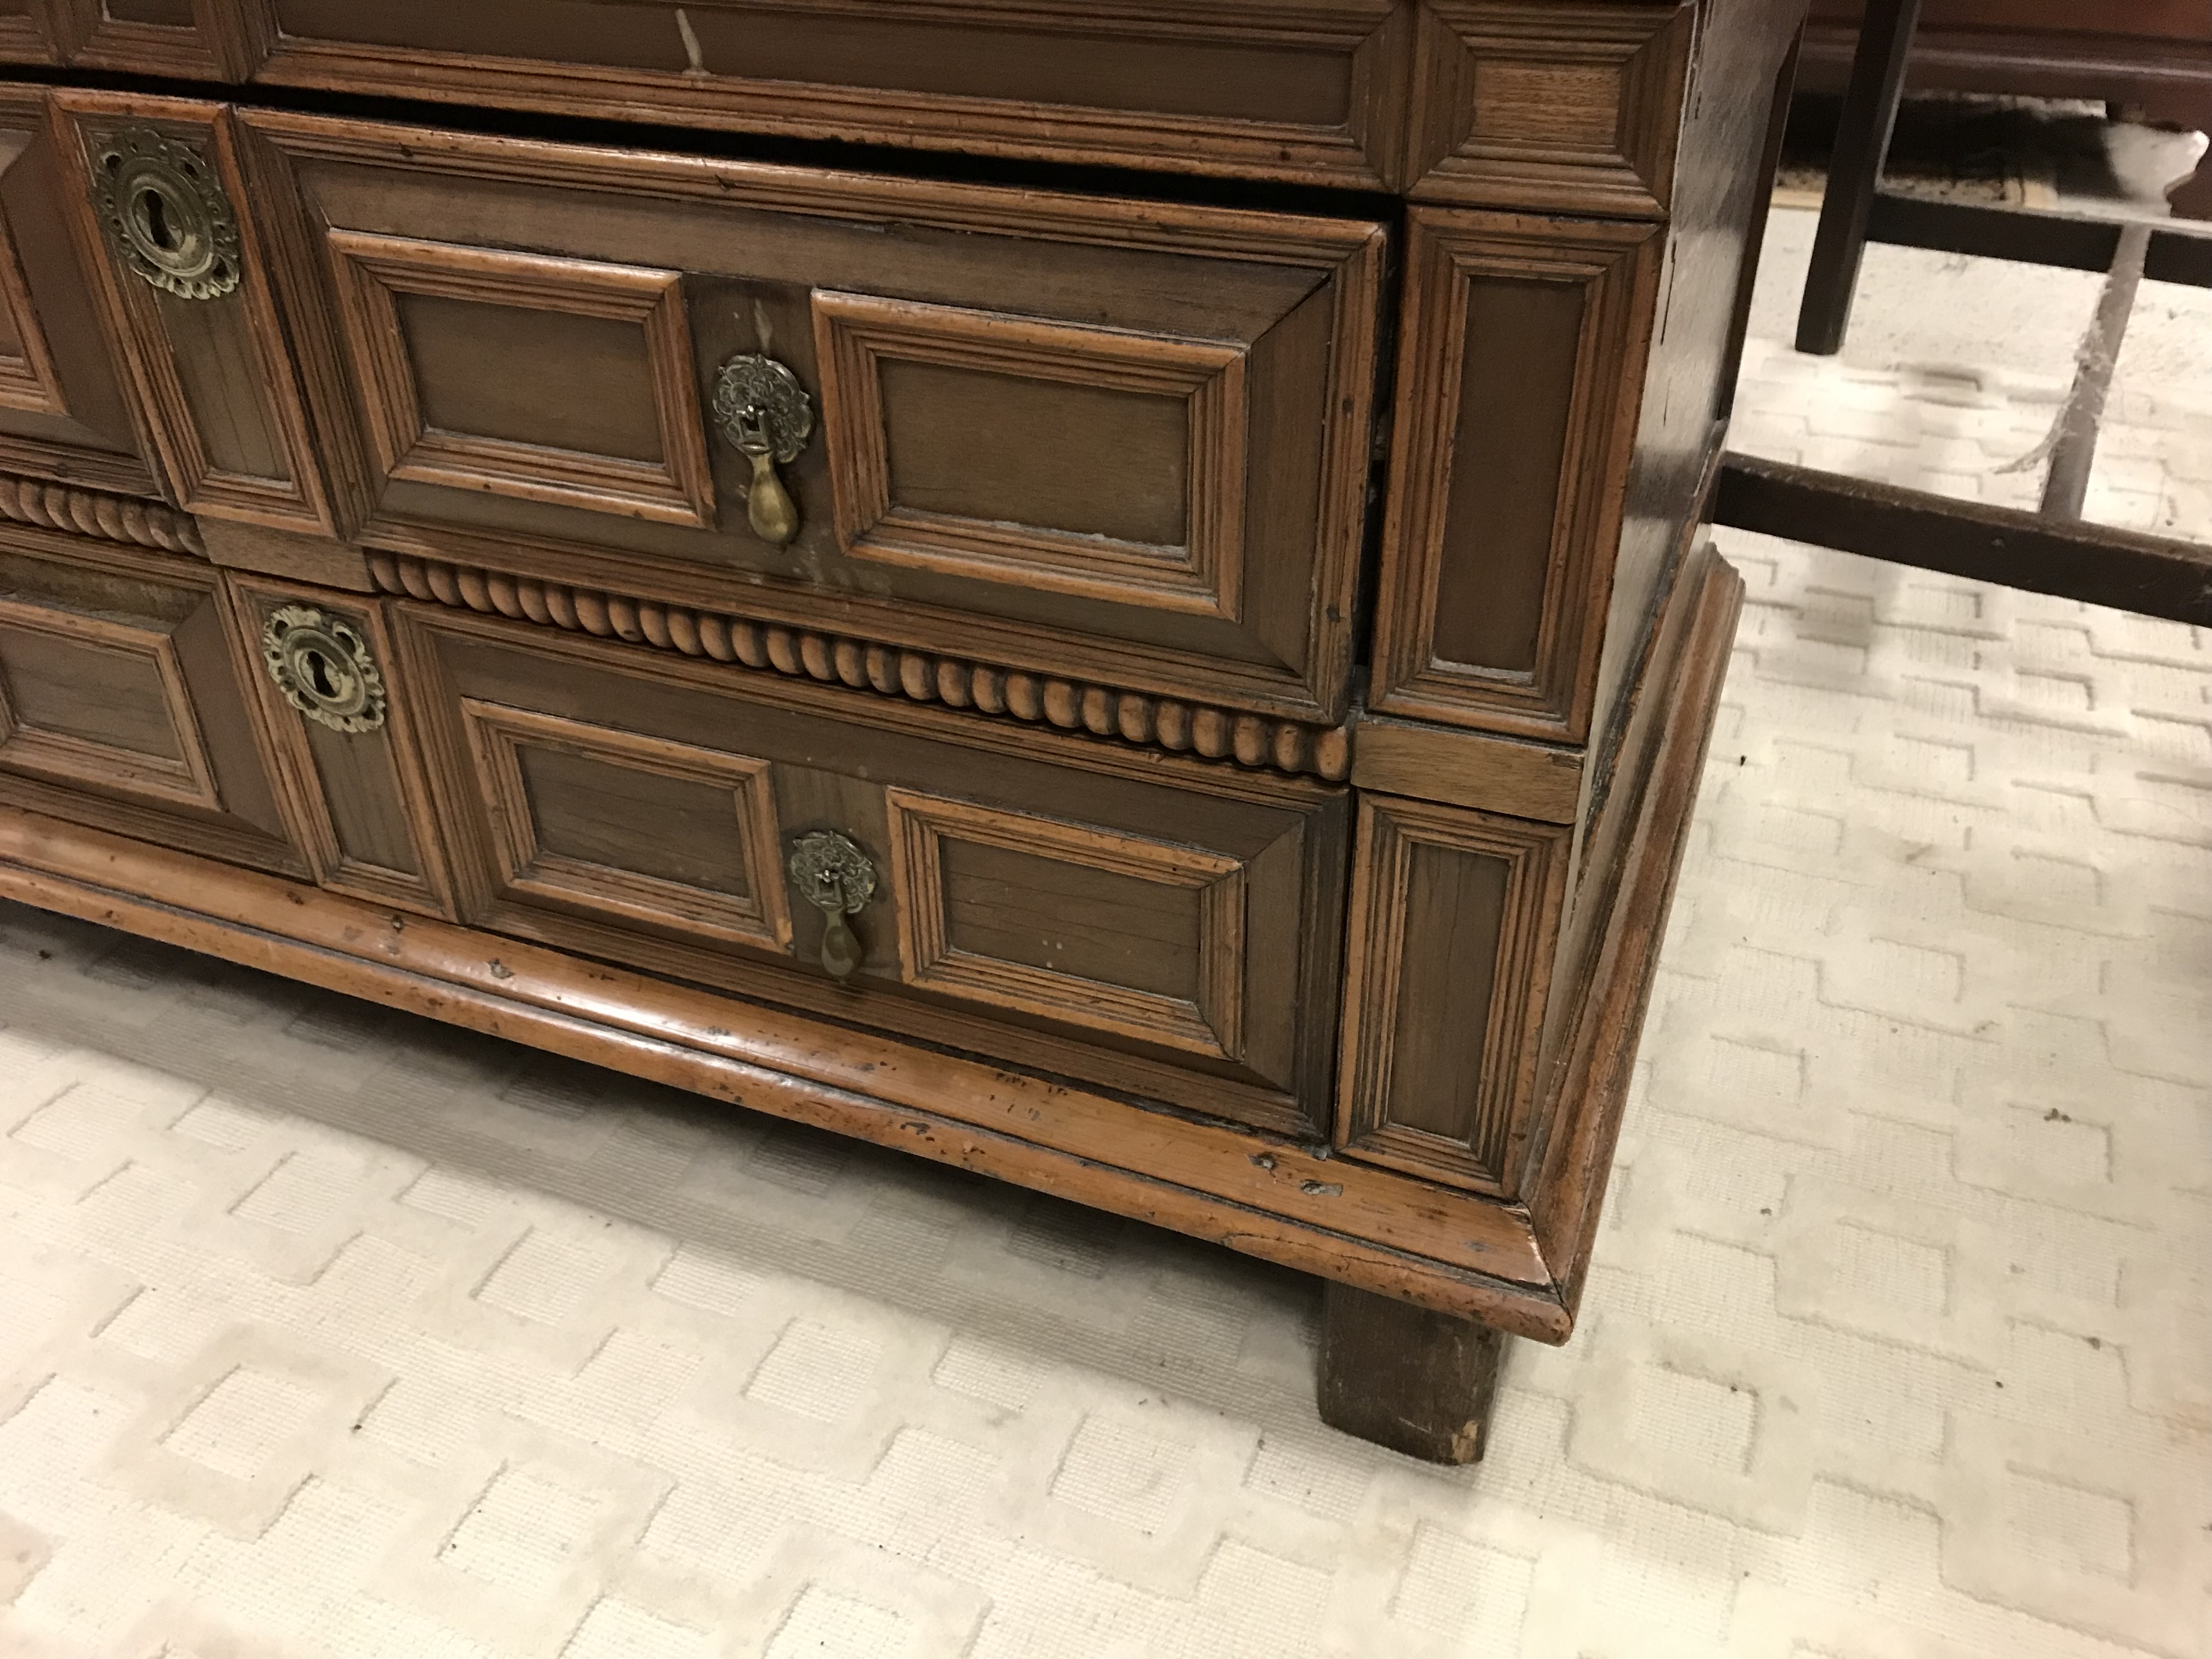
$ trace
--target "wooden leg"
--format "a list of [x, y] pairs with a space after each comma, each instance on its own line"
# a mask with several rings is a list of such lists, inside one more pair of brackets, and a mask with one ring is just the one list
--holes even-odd
[[1802, 352], [1831, 356], [1840, 350], [1848, 326], [1874, 202], [1902, 99], [1906, 64], [1922, 0], [1868, 0], [1832, 160], [1825, 198], [1801, 307], [1796, 347]]
[[1454, 1465], [1475, 1462], [1482, 1456], [1505, 1337], [1489, 1327], [1333, 1282], [1325, 1284], [1319, 1374], [1319, 1415], [1331, 1427], [1425, 1461]]

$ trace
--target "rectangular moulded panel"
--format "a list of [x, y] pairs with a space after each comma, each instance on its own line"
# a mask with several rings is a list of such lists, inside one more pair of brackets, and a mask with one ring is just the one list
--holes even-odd
[[1589, 737], [1595, 680], [1620, 528], [1664, 235], [1656, 225], [1416, 209], [1411, 234], [1395, 430], [1376, 629], [1374, 706], [1380, 713], [1577, 744]]
[[1430, 803], [1371, 795], [1361, 797], [1337, 1141], [1351, 1154], [1504, 1198], [1517, 1197], [1534, 1110], [1537, 1064], [1573, 830]]

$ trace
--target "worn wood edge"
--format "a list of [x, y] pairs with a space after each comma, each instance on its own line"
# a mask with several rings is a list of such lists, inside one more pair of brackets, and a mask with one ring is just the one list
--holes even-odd
[[672, 651], [684, 656], [1103, 738], [1264, 769], [1342, 782], [1352, 772], [1350, 728], [1326, 728], [890, 645], [870, 640], [429, 559], [372, 550], [368, 554], [369, 574], [380, 591], [393, 596]]
[[1704, 558], [1684, 573], [1695, 580], [1688, 631], [1670, 684], [1668, 717], [1636, 798], [1635, 821], [1610, 886], [1604, 931], [1578, 992], [1552, 1097], [1557, 1118], [1532, 1206], [1534, 1235], [1571, 1317], [1577, 1310], [1627, 1100], [1634, 1064], [1745, 592], [1741, 576], [1706, 544]]
[[1367, 716], [1352, 727], [1350, 781], [1358, 788], [1556, 823], [1573, 823], [1577, 817], [1587, 756], [1579, 749], [1559, 748], [1464, 728], [1434, 726]]
[[[951, 1162], [1212, 1240], [1297, 1268], [1543, 1340], [1563, 1340], [1569, 1322], [1520, 1210], [1328, 1157], [1278, 1137], [1146, 1109], [1075, 1086], [896, 1041], [199, 859], [16, 809], [0, 809], [0, 896], [489, 1032]], [[160, 895], [191, 893], [190, 909]]]
[[207, 551], [198, 524], [191, 516], [159, 502], [100, 493], [60, 483], [0, 473], [0, 516], [16, 523], [154, 550], [204, 557]]

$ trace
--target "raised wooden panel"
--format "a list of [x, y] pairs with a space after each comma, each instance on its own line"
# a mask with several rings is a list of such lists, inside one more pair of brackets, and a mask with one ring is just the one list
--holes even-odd
[[259, 0], [241, 5], [232, 0], [36, 0], [61, 20], [61, 32], [73, 43], [68, 54], [71, 67], [161, 75], [204, 81], [237, 81], [247, 78], [267, 50]]
[[153, 842], [295, 875], [308, 868], [293, 845], [239, 676], [246, 653], [235, 640], [214, 572], [195, 561], [19, 525], [0, 524], [0, 800]]
[[[1386, 232], [1373, 220], [1152, 202], [551, 143], [246, 109], [236, 116], [271, 152], [298, 238], [319, 250], [289, 297], [298, 338], [351, 337], [343, 365], [372, 499], [356, 542], [380, 550], [666, 604], [734, 606], [745, 617], [1197, 704], [1330, 726], [1348, 710], [1374, 433], [1375, 356]], [[773, 544], [750, 527], [747, 459], [696, 414], [723, 364], [744, 354], [783, 362], [817, 405], [813, 438], [779, 473], [798, 510], [795, 537]]]
[[469, 699], [460, 704], [492, 825], [504, 886], [512, 893], [680, 933], [778, 951], [790, 948], [793, 931], [780, 865], [776, 819], [767, 761]]
[[204, 809], [218, 807], [211, 769], [199, 739], [182, 670], [169, 632], [94, 616], [24, 604], [0, 595], [0, 764], [57, 780]]
[[896, 788], [886, 793], [902, 974], [914, 985], [1223, 1059], [1240, 1059], [1244, 1015], [1246, 880], [1243, 863], [1222, 854]]
[[1413, 216], [1393, 454], [1376, 629], [1373, 705], [1379, 712], [1578, 743], [1589, 736], [1595, 677], [1637, 421], [1663, 239], [1657, 226], [1417, 209]]
[[159, 495], [116, 351], [92, 299], [93, 276], [72, 232], [75, 185], [67, 178], [48, 117], [46, 94], [32, 88], [0, 87], [0, 470], [119, 494], [148, 496]]
[[839, 537], [848, 556], [1141, 605], [1237, 618], [1243, 547], [1246, 349], [1232, 344], [1139, 335], [848, 294], [818, 293], [813, 301]]
[[[328, 238], [352, 360], [364, 395], [373, 457], [383, 476], [700, 527], [714, 522], [714, 495], [678, 272], [331, 230]], [[492, 335], [515, 357], [538, 352], [551, 378], [512, 378], [465, 372], [462, 341]]]
[[726, 0], [647, 0], [617, 7], [580, 0], [230, 0], [263, 18], [274, 50], [262, 80], [379, 94], [401, 83], [415, 96], [823, 138], [1198, 173], [1389, 186], [1399, 183], [1402, 91], [1412, 31], [1406, 0], [973, 0], [920, 7], [898, 0], [782, 0], [773, 8]]
[[1557, 0], [1421, 0], [1409, 148], [1413, 194], [1419, 198], [1492, 207], [1556, 208], [1571, 211], [1662, 217], [1670, 205], [1678, 132], [1698, 8], [1693, 3], [1561, 3]]
[[[226, 580], [240, 635], [254, 656], [251, 673], [295, 836], [312, 862], [319, 884], [355, 896], [434, 915], [453, 915], [440, 834], [421, 774], [412, 691], [399, 670], [381, 604], [241, 572]], [[311, 720], [289, 705], [257, 657], [267, 617], [280, 606], [303, 605], [330, 613], [356, 630], [368, 645], [386, 690], [386, 718], [381, 726], [365, 732], [340, 732]]]
[[[278, 204], [254, 173], [226, 109], [204, 101], [69, 89], [52, 94], [65, 123], [68, 189], [81, 242], [92, 258], [93, 290], [107, 337], [118, 340], [173, 499], [191, 512], [323, 536], [343, 535], [351, 519], [349, 450], [326, 442], [330, 428], [312, 416], [301, 368], [325, 349], [321, 330], [289, 337], [278, 318], [271, 268], [278, 263], [259, 231], [259, 215]], [[217, 297], [187, 300], [140, 280], [108, 247], [95, 219], [92, 181], [106, 140], [125, 128], [153, 131], [190, 153], [204, 177], [219, 185], [240, 224], [241, 266], [238, 287]]]
[[1503, 1197], [1517, 1196], [1536, 1092], [1536, 1066], [1573, 830], [1418, 801], [1363, 795], [1352, 902], [1352, 928], [1337, 1137], [1340, 1146], [1361, 1158]]

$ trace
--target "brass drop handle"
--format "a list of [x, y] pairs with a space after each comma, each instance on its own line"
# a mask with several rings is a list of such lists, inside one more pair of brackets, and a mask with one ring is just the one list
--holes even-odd
[[753, 472], [746, 493], [749, 522], [755, 534], [773, 545], [784, 546], [795, 538], [800, 526], [798, 507], [775, 469], [796, 460], [811, 437], [815, 421], [811, 399], [788, 367], [765, 356], [747, 354], [727, 360], [718, 371], [714, 398], [714, 415], [724, 437], [750, 460]]
[[877, 870], [864, 850], [850, 838], [835, 831], [816, 831], [793, 840], [787, 869], [803, 896], [823, 913], [825, 923], [820, 960], [824, 971], [840, 982], [848, 981], [862, 964], [866, 951], [846, 919], [865, 908], [872, 901], [877, 884]]

